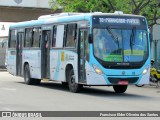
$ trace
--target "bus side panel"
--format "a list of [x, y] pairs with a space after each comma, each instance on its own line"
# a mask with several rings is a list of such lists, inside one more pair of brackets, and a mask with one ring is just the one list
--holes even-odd
[[8, 49], [8, 53], [7, 62], [7, 71], [12, 74], [15, 75], [16, 75], [16, 50], [12, 50]]
[[61, 60], [58, 59], [60, 58], [58, 52], [58, 50], [51, 50], [50, 53], [50, 79], [53, 80], [58, 80], [58, 72], [56, 66], [57, 68], [60, 63], [58, 65], [57, 62]]
[[[77, 53], [76, 53], [72, 51], [65, 51], [64, 55], [61, 54], [61, 60], [63, 55], [64, 59], [64, 62], [62, 63], [64, 63], [62, 67], [61, 65], [61, 68], [64, 67], [64, 70], [66, 69], [67, 65], [72, 65], [74, 72], [75, 78], [75, 82], [78, 83], [79, 82], [78, 75], [78, 57]], [[65, 75], [65, 71], [64, 72]]]
[[75, 76], [77, 84], [78, 82], [78, 77], [77, 62], [77, 54], [74, 53], [74, 52], [59, 50], [53, 50], [51, 51], [50, 66], [51, 66], [50, 69], [50, 73], [51, 77], [50, 75], [51, 80], [62, 81], [66, 81], [65, 74], [66, 66], [69, 64], [73, 66]]
[[32, 78], [42, 79], [41, 78], [41, 51], [39, 50], [24, 50], [23, 53], [23, 64], [26, 63], [28, 63], [30, 68], [31, 79]]
[[50, 74], [51, 76], [50, 75], [51, 80], [61, 81], [65, 81], [65, 65], [64, 61], [65, 63], [64, 58], [64, 51], [58, 50], [54, 50], [56, 51], [51, 51], [51, 55], [50, 64], [51, 68], [50, 66]]

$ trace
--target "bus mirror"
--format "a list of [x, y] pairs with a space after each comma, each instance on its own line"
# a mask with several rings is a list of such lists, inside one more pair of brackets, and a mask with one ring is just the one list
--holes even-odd
[[4, 45], [4, 41], [1, 42], [1, 46], [3, 49]]
[[2, 49], [4, 46], [4, 42], [2, 42]]
[[89, 35], [89, 43], [92, 43], [93, 41], [92, 35], [90, 33]]
[[151, 29], [152, 31], [151, 27], [149, 28], [148, 29], [149, 40], [152, 41], [152, 34]]

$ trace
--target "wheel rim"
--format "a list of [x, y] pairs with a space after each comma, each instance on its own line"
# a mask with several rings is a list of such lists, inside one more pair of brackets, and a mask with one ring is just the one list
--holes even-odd
[[75, 85], [75, 76], [73, 74], [70, 79], [71, 86], [74, 87]]
[[73, 69], [72, 71], [71, 69], [68, 77], [69, 78], [68, 81], [70, 91], [74, 93], [79, 92], [82, 87], [77, 83], [76, 84], [76, 79], [74, 73]]

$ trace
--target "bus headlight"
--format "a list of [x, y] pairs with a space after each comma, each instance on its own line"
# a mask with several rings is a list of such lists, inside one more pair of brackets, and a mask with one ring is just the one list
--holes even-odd
[[148, 72], [148, 68], [147, 68], [143, 70], [142, 74], [144, 75]]
[[93, 65], [94, 69], [96, 73], [101, 75], [103, 73], [102, 70], [95, 65]]

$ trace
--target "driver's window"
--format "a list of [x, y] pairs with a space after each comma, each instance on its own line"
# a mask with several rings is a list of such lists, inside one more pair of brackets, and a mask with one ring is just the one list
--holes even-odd
[[145, 40], [146, 41], [145, 37], [146, 38], [147, 37], [142, 36], [144, 35], [144, 32], [140, 30], [137, 30], [136, 32], [135, 39], [134, 46], [133, 46], [135, 50], [144, 50], [144, 47], [146, 42], [145, 41], [144, 43], [144, 38]]

